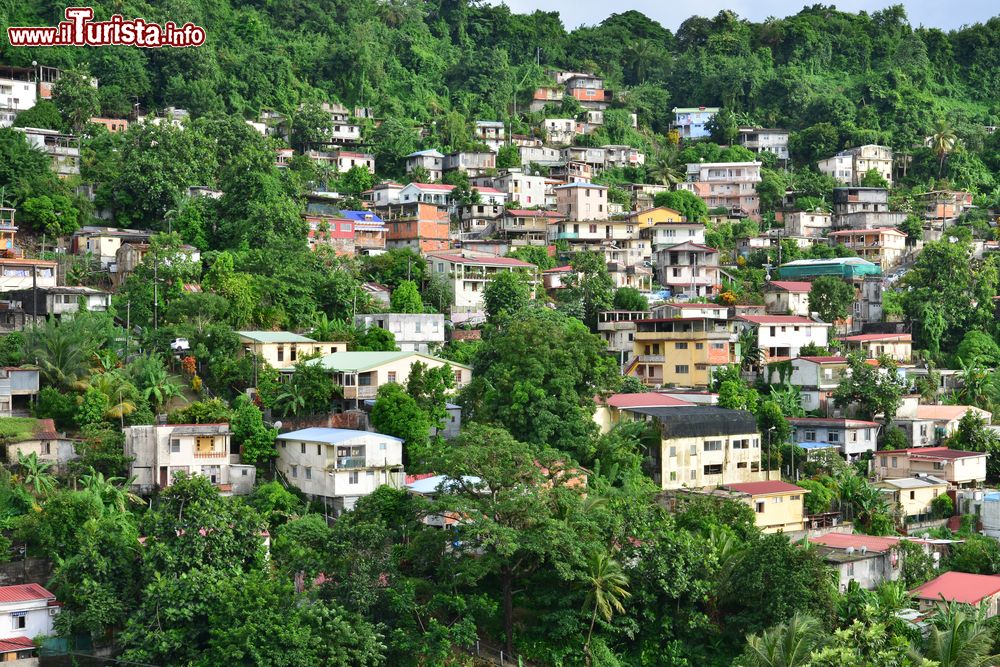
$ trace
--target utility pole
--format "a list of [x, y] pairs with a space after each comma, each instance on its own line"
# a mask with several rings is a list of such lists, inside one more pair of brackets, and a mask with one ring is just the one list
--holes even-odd
[[157, 258], [154, 257], [154, 298], [153, 308], [154, 320], [154, 330], [158, 329], [158, 284], [157, 269], [158, 265]]

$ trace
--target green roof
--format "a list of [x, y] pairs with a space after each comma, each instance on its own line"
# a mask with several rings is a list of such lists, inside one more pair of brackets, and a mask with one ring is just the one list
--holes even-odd
[[420, 360], [419, 358], [432, 360], [450, 364], [457, 367], [468, 368], [467, 366], [421, 353], [409, 351], [348, 351], [330, 354], [306, 361], [307, 364], [321, 364], [326, 370], [346, 372], [365, 372], [384, 364], [408, 357], [417, 357], [414, 361]]
[[779, 274], [782, 279], [806, 278], [830, 275], [846, 278], [856, 278], [868, 275], [881, 275], [881, 270], [878, 265], [858, 257], [846, 257], [842, 258], [797, 260], [783, 264], [779, 267]]
[[240, 337], [246, 338], [258, 343], [314, 343], [318, 341], [292, 332], [282, 331], [237, 331]]

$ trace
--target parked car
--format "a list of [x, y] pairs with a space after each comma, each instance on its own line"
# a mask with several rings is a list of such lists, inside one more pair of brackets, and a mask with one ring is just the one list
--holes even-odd
[[190, 350], [190, 345], [188, 339], [184, 338], [176, 338], [170, 343], [170, 347], [173, 352], [177, 353], [186, 351]]

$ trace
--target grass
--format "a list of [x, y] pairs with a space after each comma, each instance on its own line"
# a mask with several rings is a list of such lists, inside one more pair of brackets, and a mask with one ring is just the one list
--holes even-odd
[[11, 417], [6, 418], [0, 418], [0, 441], [5, 442], [15, 442], [29, 438], [34, 434], [38, 420], [33, 418]]

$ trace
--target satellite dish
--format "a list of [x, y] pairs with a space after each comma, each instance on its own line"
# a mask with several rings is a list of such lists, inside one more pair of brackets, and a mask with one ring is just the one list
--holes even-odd
[[274, 428], [280, 430], [283, 424], [281, 424], [283, 423], [279, 420], [273, 423]]

